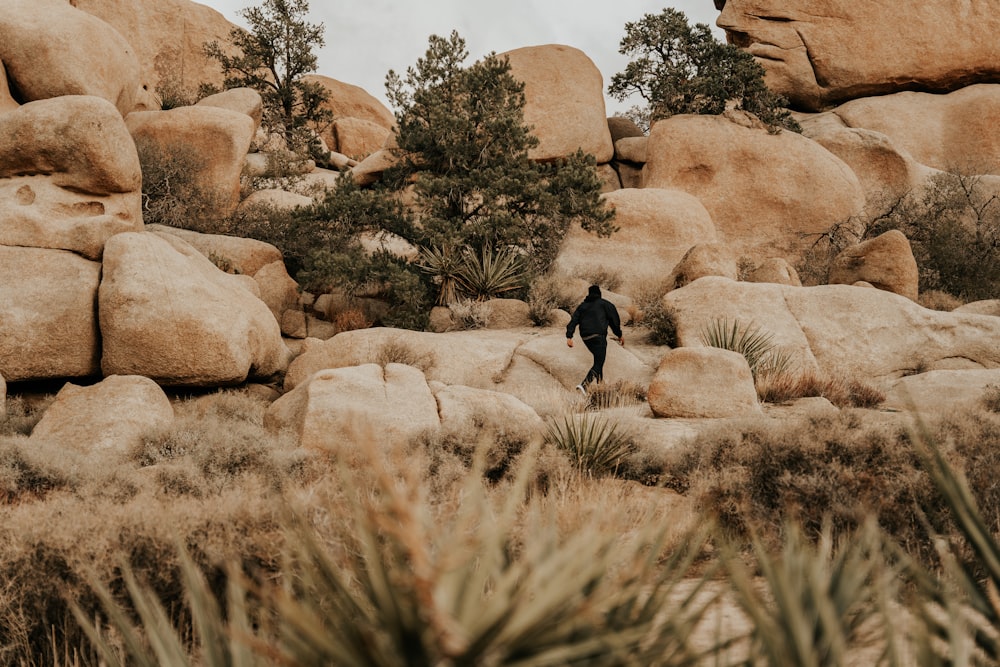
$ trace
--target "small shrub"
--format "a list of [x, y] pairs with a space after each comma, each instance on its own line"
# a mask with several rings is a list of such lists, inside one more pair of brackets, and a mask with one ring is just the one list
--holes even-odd
[[146, 224], [159, 224], [207, 232], [225, 231], [218, 228], [219, 221], [212, 217], [223, 208], [220, 194], [204, 187], [197, 177], [204, 168], [204, 159], [195, 146], [177, 144], [165, 146], [155, 141], [139, 139], [136, 143], [142, 174], [142, 189], [143, 219]]
[[946, 292], [938, 290], [929, 290], [919, 294], [919, 301], [920, 305], [926, 308], [939, 311], [949, 312], [954, 310], [965, 303], [962, 300]]
[[615, 471], [624, 458], [632, 451], [634, 447], [627, 435], [619, 430], [616, 423], [592, 413], [586, 413], [578, 415], [566, 415], [561, 421], [553, 420], [549, 422], [546, 439], [568, 454], [572, 462], [580, 473], [601, 474]]
[[601, 266], [584, 273], [578, 276], [592, 285], [600, 285], [603, 289], [614, 292], [622, 285], [621, 275], [618, 271]]
[[677, 347], [677, 333], [676, 312], [672, 307], [666, 306], [658, 299], [642, 309], [641, 323], [649, 330], [647, 339], [651, 344], [672, 347]]
[[21, 435], [28, 436], [43, 416], [46, 408], [54, 399], [54, 395], [50, 395], [41, 401], [30, 401], [22, 396], [12, 396], [7, 398], [5, 412], [0, 415], [0, 436]]
[[985, 389], [982, 400], [983, 404], [988, 411], [995, 413], [1000, 413], [1000, 385], [988, 385]]
[[824, 397], [837, 407], [874, 408], [885, 400], [885, 393], [877, 387], [858, 380], [847, 380], [820, 375], [812, 372], [783, 372], [759, 376], [755, 384], [760, 401], [772, 403], [781, 403], [807, 397]]
[[419, 351], [404, 341], [397, 339], [393, 339], [383, 343], [375, 357], [374, 362], [383, 367], [391, 363], [403, 364], [417, 368], [426, 373], [435, 366], [436, 360], [432, 352], [428, 351]]
[[587, 396], [587, 409], [594, 410], [600, 410], [624, 407], [632, 407], [646, 403], [647, 388], [637, 383], [625, 380], [620, 380], [614, 383], [597, 383], [590, 386]]
[[465, 330], [482, 329], [488, 326], [490, 318], [491, 308], [488, 303], [471, 300], [460, 300], [452, 303], [449, 307], [454, 323], [460, 329]]
[[528, 289], [527, 301], [529, 308], [529, 316], [535, 326], [543, 327], [549, 324], [553, 311], [559, 308], [562, 302], [560, 292], [555, 278], [550, 274], [533, 281]]
[[337, 333], [354, 330], [370, 328], [374, 323], [365, 312], [363, 308], [355, 307], [351, 307], [338, 312], [333, 319], [333, 323], [336, 329]]

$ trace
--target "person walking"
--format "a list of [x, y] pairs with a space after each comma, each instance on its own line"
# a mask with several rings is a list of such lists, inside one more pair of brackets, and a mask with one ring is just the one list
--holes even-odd
[[575, 389], [586, 395], [586, 388], [590, 383], [603, 381], [603, 371], [607, 350], [607, 332], [609, 327], [622, 346], [624, 342], [618, 311], [612, 303], [602, 298], [600, 287], [596, 285], [590, 285], [586, 299], [575, 310], [567, 327], [567, 346], [572, 348], [575, 330], [579, 326], [581, 338], [593, 356], [593, 365], [582, 382]]

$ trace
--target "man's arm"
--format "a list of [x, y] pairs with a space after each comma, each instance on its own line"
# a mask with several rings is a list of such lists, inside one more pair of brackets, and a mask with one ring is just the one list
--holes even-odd
[[623, 336], [620, 323], [620, 317], [616, 307], [611, 303], [605, 300], [608, 321], [612, 331], [619, 340], [619, 342], [622, 342]]

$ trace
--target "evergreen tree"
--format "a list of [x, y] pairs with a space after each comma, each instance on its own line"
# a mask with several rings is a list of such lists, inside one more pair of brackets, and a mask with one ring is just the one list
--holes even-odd
[[330, 97], [320, 84], [303, 80], [303, 76], [317, 69], [317, 57], [314, 50], [324, 45], [324, 25], [305, 22], [309, 7], [308, 0], [266, 0], [259, 6], [246, 8], [240, 12], [249, 25], [249, 32], [235, 27], [228, 38], [238, 52], [232, 55], [215, 42], [204, 45], [206, 55], [218, 61], [224, 71], [226, 88], [251, 87], [262, 94], [264, 109], [263, 125], [270, 130], [281, 133], [292, 150], [303, 153], [313, 142], [313, 132], [331, 121], [332, 113], [321, 105]]
[[415, 221], [400, 233], [416, 244], [445, 256], [467, 249], [482, 255], [492, 249], [517, 249], [526, 257], [532, 270], [541, 271], [553, 261], [568, 224], [578, 220], [585, 229], [607, 236], [613, 231], [613, 213], [603, 203], [593, 157], [579, 153], [544, 165], [529, 159], [529, 150], [539, 144], [524, 121], [524, 85], [511, 75], [508, 60], [493, 53], [465, 68], [467, 53], [464, 40], [454, 31], [448, 39], [431, 35], [426, 55], [406, 71], [405, 78], [390, 70], [386, 82], [388, 96], [396, 110], [397, 142], [404, 159], [385, 179], [390, 188], [402, 189], [412, 183], [415, 197]]
[[764, 82], [764, 70], [750, 54], [732, 45], [719, 42], [705, 23], [690, 26], [684, 13], [668, 7], [659, 14], [646, 14], [639, 21], [626, 23], [624, 36], [620, 43], [619, 52], [631, 58], [624, 71], [613, 76], [607, 92], [617, 100], [624, 101], [634, 94], [645, 100], [645, 107], [634, 107], [628, 115], [647, 128], [655, 121], [676, 114], [721, 114], [729, 104], [754, 114], [775, 131], [780, 127], [800, 131], [798, 125], [783, 106], [786, 102], [782, 97], [771, 92]]

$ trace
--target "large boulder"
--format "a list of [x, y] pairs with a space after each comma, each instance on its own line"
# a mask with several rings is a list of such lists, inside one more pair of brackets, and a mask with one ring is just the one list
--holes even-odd
[[650, 383], [646, 400], [655, 417], [682, 418], [730, 418], [754, 416], [762, 413], [749, 365], [741, 353], [715, 348], [696, 348], [686, 347], [668, 351], [663, 357]]
[[146, 230], [176, 236], [200, 252], [204, 256], [228, 265], [234, 272], [252, 277], [263, 267], [282, 260], [281, 251], [271, 244], [256, 239], [214, 234], [209, 234], [162, 225], [147, 225]]
[[276, 261], [264, 266], [252, 276], [258, 285], [261, 300], [266, 304], [278, 322], [283, 334], [292, 337], [301, 338], [305, 336], [305, 323], [298, 285], [288, 274], [283, 261]]
[[782, 258], [770, 258], [757, 265], [744, 279], [750, 282], [771, 283], [794, 286], [801, 286], [801, 280], [795, 268]]
[[196, 103], [199, 106], [217, 107], [244, 114], [250, 117], [254, 122], [254, 133], [260, 127], [263, 113], [263, 101], [259, 92], [251, 88], [242, 87], [229, 89], [203, 98]]
[[250, 378], [267, 378], [286, 368], [288, 351], [282, 342], [278, 324], [268, 307], [243, 282], [251, 279], [222, 272], [200, 253], [176, 237], [150, 232], [121, 234], [111, 239], [106, 247], [98, 301], [103, 348], [102, 368], [105, 374], [134, 374], [147, 376], [165, 385], [204, 386], [235, 384]]
[[831, 284], [853, 284], [857, 282], [866, 282], [877, 288], [896, 293], [916, 301], [918, 296], [918, 267], [908, 240], [899, 230], [891, 230], [876, 237], [847, 248], [835, 257], [830, 266], [829, 280]]
[[302, 447], [322, 449], [356, 448], [363, 443], [371, 443], [382, 448], [404, 445], [421, 435], [440, 427], [437, 404], [421, 370], [402, 364], [391, 363], [383, 367], [376, 364], [321, 370], [270, 405], [265, 416], [265, 427], [273, 431], [288, 430], [294, 433]]
[[716, 0], [716, 6], [723, 8], [716, 24], [728, 33], [730, 41], [748, 50], [765, 69], [768, 87], [789, 99], [796, 107], [816, 110], [845, 100], [913, 89], [952, 90], [974, 83], [1000, 80], [1000, 17], [992, 0], [939, 0], [901, 5], [876, 1], [850, 2], [843, 0], [787, 0], [780, 3], [761, 0]]
[[666, 280], [665, 289], [676, 289], [705, 276], [721, 276], [735, 281], [738, 277], [738, 268], [737, 261], [731, 250], [727, 245], [720, 243], [698, 243], [690, 248], [677, 263]]
[[94, 385], [83, 387], [66, 382], [31, 433], [31, 441], [53, 442], [64, 448], [86, 453], [103, 450], [115, 450], [124, 454], [141, 443], [143, 437], [170, 427], [174, 418], [172, 405], [163, 390], [153, 381], [145, 377], [113, 375]]
[[232, 214], [239, 202], [241, 173], [254, 133], [254, 120], [244, 113], [217, 107], [196, 105], [163, 111], [143, 111], [130, 114], [126, 119], [127, 126], [143, 159], [168, 162], [177, 159], [190, 164], [190, 179], [196, 184], [197, 194], [203, 205], [202, 214], [206, 219], [220, 219]]
[[579, 49], [562, 45], [544, 45], [519, 48], [500, 55], [509, 59], [512, 76], [525, 83], [526, 104], [524, 110], [524, 122], [532, 128], [541, 143], [529, 153], [534, 160], [548, 161], [574, 154], [579, 149], [594, 156], [598, 163], [610, 162], [615, 152], [607, 120], [602, 75], [591, 59]]
[[799, 287], [762, 283], [734, 282], [724, 278], [706, 277], [667, 294], [662, 302], [676, 311], [677, 334], [679, 346], [701, 346], [703, 329], [715, 321], [737, 321], [746, 326], [756, 326], [773, 336], [772, 342], [791, 355], [799, 370], [842, 378], [879, 381], [898, 378], [918, 368], [929, 370], [991, 368], [1000, 367], [1000, 346], [996, 345], [1000, 331], [1000, 319], [993, 316], [934, 311], [921, 307], [909, 299], [887, 291], [842, 285]]
[[[319, 84], [329, 95], [328, 100], [321, 105], [332, 113], [334, 124], [321, 133], [322, 138], [331, 150], [353, 157], [357, 156], [364, 157], [383, 146], [374, 146], [376, 128], [381, 128], [388, 134], [395, 125], [395, 119], [391, 111], [375, 97], [361, 87], [318, 74], [308, 74], [303, 77], [304, 81]], [[366, 150], [362, 153], [357, 152], [359, 144], [363, 144]], [[340, 133], [337, 132], [336, 124], [341, 121], [346, 121], [340, 125]], [[341, 139], [350, 151], [343, 149], [340, 144]], [[361, 125], [354, 125], [352, 121], [361, 121]]]
[[[141, 69], [141, 84], [144, 91], [164, 96], [175, 94], [193, 96], [201, 84], [205, 83], [222, 86], [224, 77], [219, 63], [205, 55], [204, 44], [217, 41], [224, 49], [230, 48], [228, 42], [230, 32], [237, 28], [218, 11], [203, 4], [189, 0], [69, 0], [77, 8], [101, 19], [115, 28], [134, 49]], [[146, 106], [147, 110], [159, 108], [158, 103], [154, 106]]]
[[436, 399], [442, 435], [453, 439], [471, 455], [479, 442], [487, 441], [498, 447], [509, 446], [521, 447], [540, 440], [545, 430], [543, 421], [533, 409], [513, 396], [505, 393], [456, 385], [447, 385], [431, 381], [429, 385]]
[[16, 109], [20, 104], [13, 97], [7, 78], [5, 69], [2, 61], [0, 61], [0, 113], [2, 113]]
[[794, 262], [810, 241], [804, 236], [826, 232], [831, 225], [847, 220], [864, 208], [864, 194], [857, 177], [844, 162], [815, 142], [793, 132], [770, 133], [762, 126], [744, 125], [742, 117], [679, 115], [657, 122], [650, 132], [647, 161], [643, 171], [645, 187], [680, 189], [698, 198], [711, 215], [720, 241], [732, 246], [735, 254], [767, 257], [781, 256]]
[[118, 111], [107, 101], [91, 96], [68, 96], [28, 103], [0, 116], [0, 244], [7, 245], [71, 250], [92, 259], [100, 258], [106, 239], [117, 233], [142, 229], [141, 172], [135, 147]]
[[[886, 96], [854, 100], [831, 111], [849, 127], [871, 130], [884, 134], [921, 164], [945, 171], [961, 170], [972, 174], [1000, 174], [1000, 139], [995, 130], [1000, 121], [1000, 85], [982, 84], [968, 87], [946, 95], [914, 92], [902, 92]], [[1000, 28], [1000, 19], [993, 20]]]
[[384, 147], [391, 134], [391, 130], [369, 120], [348, 117], [337, 119], [332, 126], [332, 132], [334, 139], [333, 150], [354, 160], [361, 160]]
[[571, 274], [585, 274], [604, 269], [620, 277], [624, 292], [663, 280], [686, 252], [697, 243], [713, 241], [716, 236], [714, 224], [708, 212], [698, 199], [680, 190], [650, 189], [625, 189], [605, 194], [604, 201], [617, 212], [613, 223], [620, 229], [606, 239], [585, 231], [577, 224], [570, 226], [555, 263], [562, 270]]
[[17, 101], [23, 103], [68, 95], [97, 96], [111, 102], [123, 116], [134, 108], [140, 89], [139, 63], [134, 50], [124, 37], [110, 25], [62, 0], [5, 0], [0, 19], [0, 57]]
[[966, 410], [978, 408], [986, 390], [991, 386], [1000, 386], [1000, 369], [980, 369], [978, 370], [938, 370], [910, 375], [897, 380], [887, 393], [882, 408], [917, 412], [931, 417], [949, 415]]
[[10, 382], [55, 378], [84, 377], [96, 374], [100, 371], [100, 338], [97, 320], [96, 303], [102, 265], [65, 251], [0, 246], [0, 369], [0, 373]]

